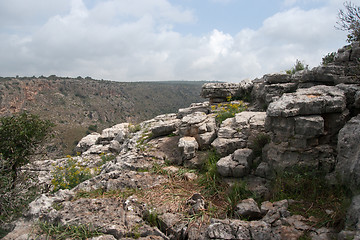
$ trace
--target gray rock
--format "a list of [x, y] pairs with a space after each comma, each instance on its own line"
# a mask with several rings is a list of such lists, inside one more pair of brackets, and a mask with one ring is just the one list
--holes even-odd
[[349, 229], [355, 229], [360, 232], [360, 195], [353, 196], [351, 204], [347, 212], [346, 221], [346, 227]]
[[215, 115], [207, 115], [202, 112], [196, 112], [191, 114], [190, 114], [181, 119], [181, 124], [179, 127], [179, 132], [180, 136], [188, 136], [193, 137], [197, 140], [200, 149], [208, 148], [216, 136], [216, 130]]
[[98, 133], [92, 133], [88, 135], [80, 140], [75, 149], [76, 152], [78, 152], [82, 153], [89, 149], [91, 146], [95, 145], [101, 135]]
[[[236, 92], [239, 91], [240, 85], [241, 84], [235, 83], [207, 83], [202, 86], [201, 95], [204, 98], [209, 98], [211, 103], [212, 102], [225, 102], [227, 97], [230, 96], [235, 96]], [[219, 101], [213, 101], [216, 100], [219, 99]]]
[[180, 148], [183, 156], [183, 159], [184, 161], [189, 160], [195, 157], [196, 153], [196, 151], [199, 147], [199, 146], [195, 138], [193, 137], [183, 137], [179, 139], [178, 147]]
[[250, 231], [248, 222], [237, 220], [227, 220], [212, 219], [210, 224], [207, 230], [207, 236], [211, 239], [251, 239]]
[[251, 112], [245, 111], [235, 115], [235, 117], [227, 119], [222, 123], [218, 132], [218, 136], [211, 145], [216, 148], [217, 152], [222, 156], [226, 156], [232, 153], [237, 149], [243, 148], [250, 147], [251, 141], [257, 137], [261, 133], [265, 133], [265, 127], [264, 129], [266, 114], [265, 112]]
[[224, 177], [242, 177], [246, 176], [249, 172], [250, 171], [249, 166], [250, 165], [253, 159], [252, 149], [237, 149], [233, 154], [226, 157], [222, 158], [216, 163], [217, 169], [220, 175]]
[[272, 102], [269, 106], [267, 110], [267, 115], [271, 117], [287, 117], [303, 115], [317, 115], [325, 113], [340, 113], [344, 111], [346, 107], [346, 99], [344, 91], [336, 87], [326, 86], [316, 86], [306, 89], [299, 89], [294, 93], [284, 94], [278, 101]]
[[267, 74], [263, 76], [264, 79], [266, 83], [274, 84], [279, 83], [287, 83], [291, 81], [291, 75], [284, 73], [277, 73], [275, 74]]
[[243, 200], [241, 202], [236, 205], [235, 212], [235, 216], [239, 217], [240, 218], [244, 218], [248, 220], [257, 220], [261, 218], [261, 212], [255, 200], [251, 198]]
[[187, 223], [184, 219], [186, 217], [181, 214], [177, 213], [164, 213], [158, 217], [160, 228], [170, 239], [186, 239]]
[[153, 137], [166, 136], [172, 133], [177, 129], [180, 124], [180, 120], [178, 119], [174, 120], [172, 120], [160, 122], [151, 128], [151, 131], [153, 135]]
[[336, 171], [340, 176], [343, 183], [350, 187], [353, 192], [357, 192], [359, 190], [360, 178], [360, 114], [359, 116], [354, 117], [340, 130], [338, 138], [337, 152], [338, 152], [337, 158]]
[[300, 116], [294, 118], [295, 122], [295, 127], [294, 131], [295, 135], [298, 135], [303, 136], [307, 139], [315, 137], [324, 134], [324, 119], [320, 116]]
[[186, 116], [193, 113], [198, 112], [203, 112], [206, 114], [210, 113], [210, 106], [209, 102], [205, 102], [203, 103], [194, 103], [190, 105], [191, 106], [187, 108], [183, 108], [178, 110], [177, 118], [181, 119]]
[[103, 130], [101, 135], [96, 143], [107, 144], [112, 140], [119, 134], [121, 134], [121, 136], [125, 136], [128, 134], [129, 130], [129, 123], [120, 123], [122, 124], [118, 124], [110, 128], [105, 129]]
[[270, 178], [272, 175], [272, 170], [269, 165], [269, 164], [265, 162], [261, 162], [258, 166], [255, 171], [255, 175], [263, 178]]
[[122, 147], [122, 146], [117, 140], [113, 140], [110, 142], [109, 149], [112, 152], [119, 153], [121, 151]]

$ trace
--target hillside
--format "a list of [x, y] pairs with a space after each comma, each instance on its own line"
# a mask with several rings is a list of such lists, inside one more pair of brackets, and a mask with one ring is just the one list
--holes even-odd
[[94, 80], [90, 78], [62, 78], [54, 76], [47, 77], [29, 78], [0, 78], [0, 117], [25, 110], [52, 121], [56, 124], [56, 133], [52, 143], [47, 146], [47, 151], [52, 157], [56, 156], [60, 157], [71, 153], [77, 141], [91, 131], [100, 131], [105, 128], [123, 122], [138, 123], [164, 113], [177, 112], [178, 108], [188, 107], [191, 103], [205, 101], [198, 95], [204, 82], [119, 82]]

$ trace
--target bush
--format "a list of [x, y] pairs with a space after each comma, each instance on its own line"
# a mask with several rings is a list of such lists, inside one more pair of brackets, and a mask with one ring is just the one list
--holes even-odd
[[53, 172], [52, 173], [52, 177], [53, 177], [51, 182], [54, 188], [53, 191], [57, 191], [61, 189], [71, 189], [78, 185], [80, 183], [91, 178], [98, 173], [98, 169], [93, 169], [94, 173], [95, 174], [92, 174], [92, 170], [89, 168], [83, 166], [75, 159], [70, 156], [68, 156], [68, 158], [64, 166], [55, 166], [55, 168]]
[[286, 73], [289, 74], [294, 74], [299, 71], [301, 71], [307, 69], [308, 69], [308, 65], [305, 66], [305, 64], [299, 60], [297, 58], [295, 65], [294, 63], [294, 67], [292, 69], [286, 70]]
[[25, 164], [29, 163], [31, 156], [35, 155], [39, 145], [41, 143], [46, 139], [54, 125], [49, 121], [45, 120], [41, 120], [38, 116], [24, 112], [20, 114], [7, 117], [0, 118], [0, 171], [1, 175], [11, 175], [11, 180], [10, 184], [12, 189], [16, 180], [19, 168]]
[[226, 119], [234, 117], [236, 113], [239, 113], [246, 110], [247, 109], [247, 105], [242, 101], [238, 101], [238, 102], [231, 103], [227, 103], [219, 104], [216, 106], [212, 106], [212, 110], [216, 112], [217, 112], [217, 114], [215, 118], [217, 123], [220, 124]]

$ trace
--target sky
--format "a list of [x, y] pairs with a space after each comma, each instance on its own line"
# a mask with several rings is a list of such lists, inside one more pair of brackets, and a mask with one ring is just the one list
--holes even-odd
[[346, 32], [335, 29], [338, 11], [343, 8], [343, 0], [112, 0], [0, 0], [0, 76], [44, 76], [55, 75], [65, 77], [88, 76], [97, 79], [124, 81], [211, 80], [234, 82], [261, 77], [265, 74], [283, 72], [293, 66], [298, 58], [311, 68], [319, 65], [326, 54], [336, 51], [346, 44]]

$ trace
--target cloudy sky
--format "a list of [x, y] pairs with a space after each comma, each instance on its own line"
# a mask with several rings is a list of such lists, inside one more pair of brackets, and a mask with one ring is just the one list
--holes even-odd
[[79, 76], [120, 81], [185, 80], [216, 80], [238, 82], [244, 79], [259, 77], [266, 73], [280, 72], [292, 67], [297, 59], [304, 61], [311, 68], [319, 65], [323, 56], [334, 51], [346, 44], [346, 33], [335, 29], [338, 9], [343, 8], [343, 0], [180, 0], [0, 0], [0, 76], [47, 76], [51, 75], [75, 77]]

